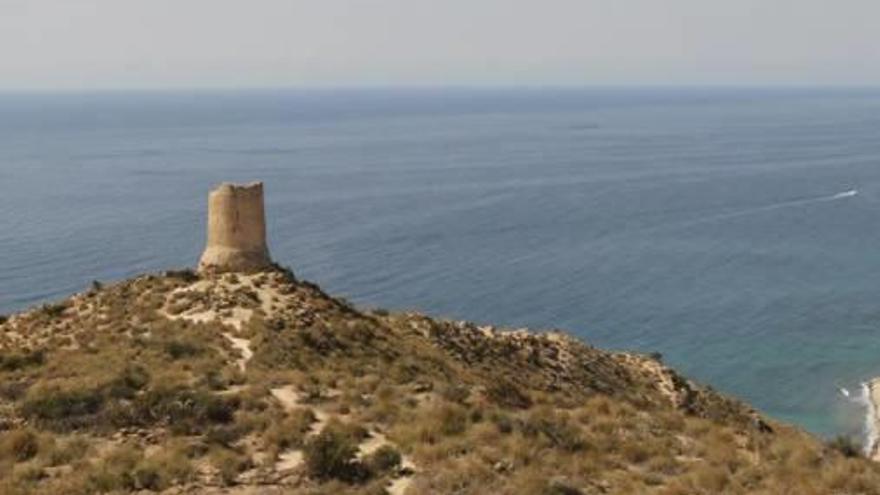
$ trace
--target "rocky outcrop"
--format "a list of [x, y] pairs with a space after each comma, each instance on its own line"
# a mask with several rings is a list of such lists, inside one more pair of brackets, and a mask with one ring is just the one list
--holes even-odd
[[243, 185], [224, 183], [210, 193], [209, 202], [207, 237], [207, 244], [199, 263], [199, 272], [243, 272], [261, 270], [272, 265], [266, 239], [266, 231], [263, 188], [261, 181]]

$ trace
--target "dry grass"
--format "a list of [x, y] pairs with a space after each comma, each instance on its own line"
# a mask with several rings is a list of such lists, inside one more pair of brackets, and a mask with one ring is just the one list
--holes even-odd
[[[660, 494], [779, 494], [880, 493], [880, 470], [846, 440], [824, 443], [796, 429], [761, 418], [747, 406], [691, 384], [649, 357], [604, 352], [560, 336], [512, 332], [385, 311], [362, 312], [282, 273], [225, 275], [222, 281], [206, 280], [185, 271], [92, 287], [73, 298], [0, 321], [0, 493], [23, 494], [131, 492], [181, 486], [210, 493], [209, 486], [248, 484], [290, 493], [383, 493], [388, 483], [416, 467], [408, 493], [505, 494], [651, 493]], [[201, 323], [167, 318], [203, 309], [230, 315], [237, 306], [254, 312], [237, 335], [249, 339], [254, 354], [243, 373], [235, 364], [239, 356], [222, 334], [236, 330], [215, 320]], [[280, 454], [302, 448], [304, 465], [282, 476], [272, 470]], [[282, 386], [297, 390], [302, 403], [295, 408], [283, 408], [269, 391]], [[362, 456], [357, 450], [367, 438], [387, 438], [389, 442]], [[332, 418], [319, 433], [312, 432], [321, 414]], [[225, 283], [231, 289], [218, 292], [211, 283]]]

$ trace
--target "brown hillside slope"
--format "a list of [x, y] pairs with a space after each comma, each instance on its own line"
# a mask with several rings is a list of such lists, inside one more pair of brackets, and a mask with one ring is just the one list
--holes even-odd
[[359, 310], [280, 270], [262, 273], [198, 276], [190, 272], [149, 275], [101, 288], [0, 321], [0, 493], [185, 493], [298, 494], [340, 493], [441, 494], [754, 493], [783, 494], [880, 493], [880, 470], [844, 444], [831, 448], [795, 428], [764, 419], [744, 404], [692, 384], [650, 357], [601, 351], [560, 333], [511, 332], [459, 322], [440, 321], [417, 314]]

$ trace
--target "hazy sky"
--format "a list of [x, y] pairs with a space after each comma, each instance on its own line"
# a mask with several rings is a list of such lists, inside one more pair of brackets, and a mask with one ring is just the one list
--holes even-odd
[[880, 85], [880, 0], [0, 0], [0, 88], [50, 89], [57, 88], [232, 87], [345, 85], [624, 84], [823, 84]]

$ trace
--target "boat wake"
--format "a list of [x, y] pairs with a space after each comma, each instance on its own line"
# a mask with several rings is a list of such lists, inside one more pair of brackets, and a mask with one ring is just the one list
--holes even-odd
[[777, 203], [765, 206], [748, 209], [737, 212], [733, 212], [725, 215], [720, 215], [720, 217], [729, 218], [765, 212], [780, 209], [812, 204], [841, 200], [855, 197], [859, 194], [858, 190], [854, 189], [841, 192], [833, 195], [808, 198]]
[[859, 194], [859, 191], [855, 189], [843, 192], [834, 195], [828, 198], [828, 200], [832, 200], [848, 198], [856, 196]]
[[776, 210], [802, 206], [812, 204], [843, 200], [856, 197], [860, 192], [856, 189], [852, 189], [828, 196], [814, 197], [788, 201], [726, 213], [719, 214], [690, 221], [674, 226], [676, 229], [689, 227], [702, 224], [715, 222], [758, 214]]

